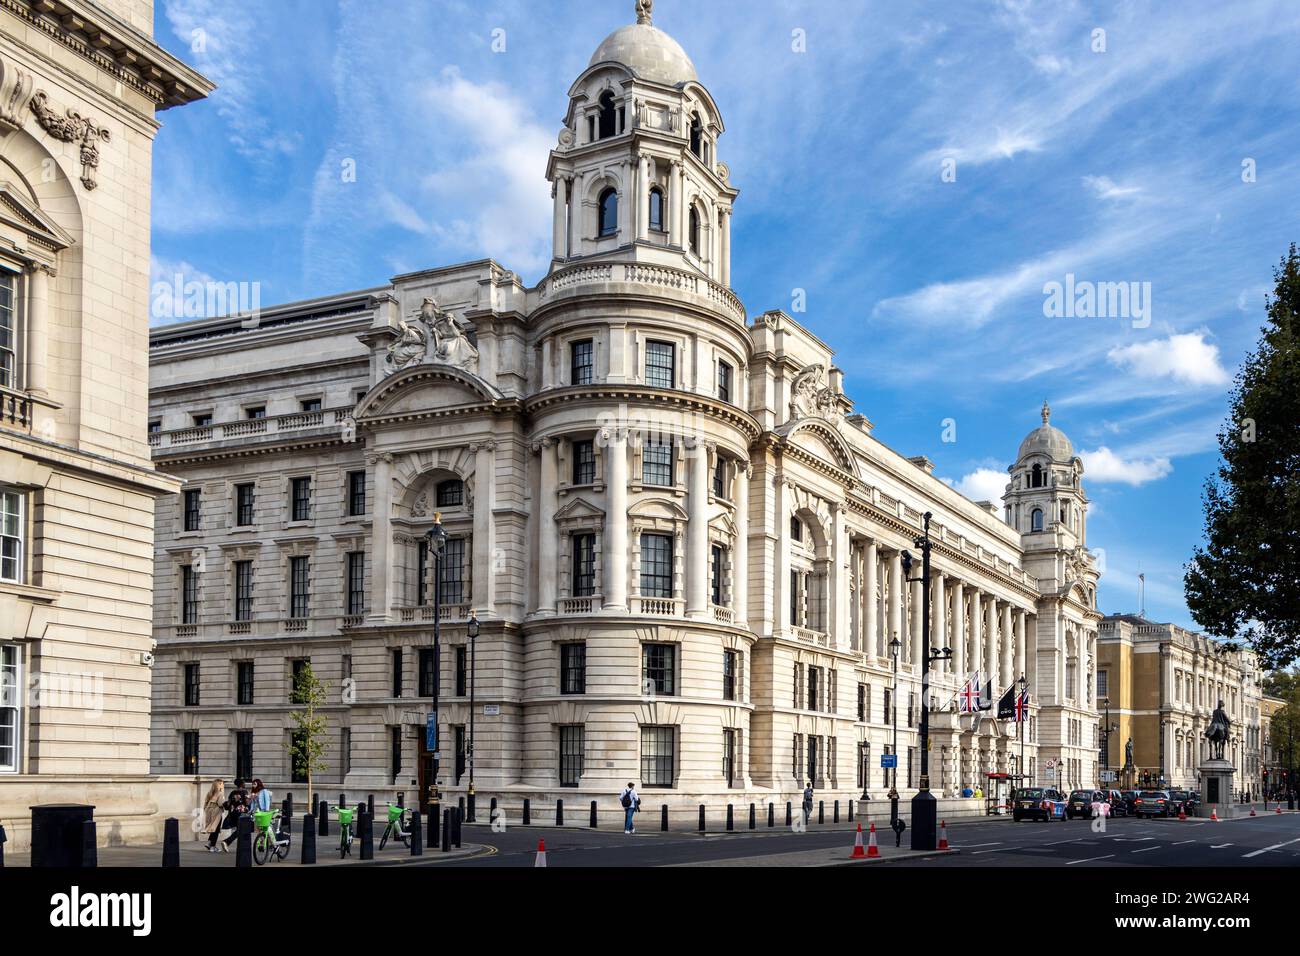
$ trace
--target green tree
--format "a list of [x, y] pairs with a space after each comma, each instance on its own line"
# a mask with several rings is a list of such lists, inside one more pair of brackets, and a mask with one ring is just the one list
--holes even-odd
[[1230, 416], [1217, 436], [1222, 462], [1204, 488], [1206, 546], [1197, 548], [1185, 571], [1185, 592], [1192, 615], [1209, 634], [1225, 638], [1239, 637], [1254, 647], [1267, 667], [1283, 667], [1300, 657], [1300, 255], [1294, 242], [1274, 273], [1275, 291], [1267, 301], [1267, 318], [1257, 350], [1247, 358], [1236, 377], [1230, 401]]
[[[1270, 696], [1284, 700], [1286, 704], [1273, 715], [1270, 722], [1270, 743], [1275, 764], [1280, 765], [1281, 769], [1289, 771], [1297, 766], [1294, 751], [1300, 740], [1300, 674], [1295, 671], [1279, 671], [1266, 676], [1263, 682], [1263, 690]], [[1270, 785], [1281, 785], [1281, 780], [1274, 780]]]
[[328, 685], [317, 678], [312, 669], [310, 661], [306, 661], [295, 676], [292, 703], [299, 708], [290, 714], [294, 729], [290, 737], [288, 749], [295, 773], [304, 775], [308, 787], [307, 806], [314, 806], [313, 782], [316, 775], [328, 769], [324, 757], [328, 727], [326, 718], [320, 711], [327, 701]]

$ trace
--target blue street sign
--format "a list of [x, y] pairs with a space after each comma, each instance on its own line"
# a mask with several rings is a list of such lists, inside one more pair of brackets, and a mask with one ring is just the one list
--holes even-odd
[[897, 766], [897, 755], [893, 754], [882, 754], [880, 758], [880, 767], [884, 769], [895, 769]]
[[428, 714], [426, 722], [426, 750], [431, 751], [437, 751], [438, 736], [437, 717], [436, 712], [432, 712]]

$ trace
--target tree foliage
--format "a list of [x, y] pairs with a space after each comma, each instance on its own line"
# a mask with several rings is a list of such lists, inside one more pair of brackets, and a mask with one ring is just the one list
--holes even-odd
[[308, 789], [307, 804], [312, 807], [314, 798], [313, 782], [316, 775], [328, 769], [324, 757], [328, 727], [327, 720], [319, 710], [326, 704], [328, 685], [317, 678], [307, 660], [295, 676], [292, 702], [299, 708], [289, 714], [294, 728], [290, 736], [288, 748], [294, 771], [305, 776]]
[[1222, 462], [1203, 490], [1206, 547], [1198, 547], [1184, 572], [1187, 603], [1196, 621], [1212, 636], [1241, 638], [1254, 647], [1267, 667], [1283, 667], [1300, 657], [1300, 255], [1294, 242], [1274, 273], [1275, 291], [1267, 300], [1267, 318], [1257, 350], [1247, 357], [1236, 377], [1230, 401], [1230, 415], [1217, 436]]

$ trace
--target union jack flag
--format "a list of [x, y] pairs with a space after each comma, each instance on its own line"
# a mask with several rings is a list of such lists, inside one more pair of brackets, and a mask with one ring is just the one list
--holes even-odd
[[1018, 722], [1024, 721], [1028, 715], [1028, 694], [1027, 690], [1022, 690], [1015, 703], [1015, 721]]
[[959, 702], [960, 712], [965, 713], [975, 712], [981, 709], [979, 675], [977, 671], [973, 676], [966, 681], [959, 695]]

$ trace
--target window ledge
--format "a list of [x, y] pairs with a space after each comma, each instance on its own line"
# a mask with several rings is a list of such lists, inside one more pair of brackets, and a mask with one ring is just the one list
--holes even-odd
[[18, 582], [0, 581], [0, 594], [12, 594], [19, 597], [45, 604], [53, 603], [61, 596], [62, 591], [54, 590]]

